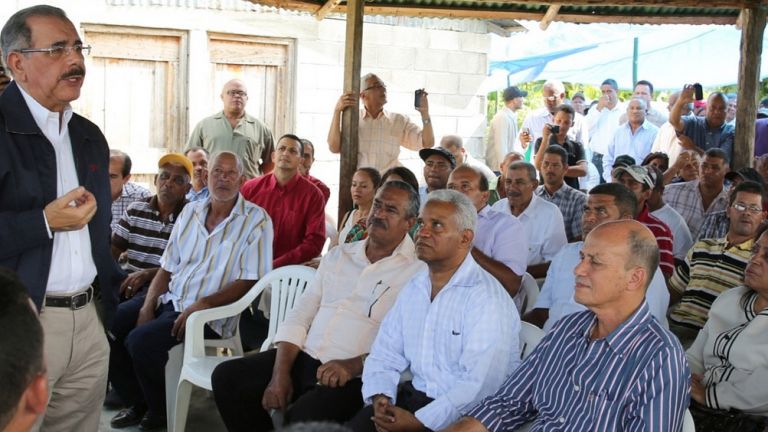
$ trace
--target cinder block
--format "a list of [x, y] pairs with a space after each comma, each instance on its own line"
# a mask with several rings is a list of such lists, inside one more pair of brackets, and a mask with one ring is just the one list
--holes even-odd
[[491, 45], [491, 40], [492, 36], [488, 34], [461, 33], [460, 40], [460, 49], [463, 51], [481, 53], [486, 53], [490, 51]]
[[482, 95], [482, 87], [483, 83], [487, 77], [485, 75], [475, 74], [470, 75], [468, 74], [462, 74], [459, 78], [459, 93], [465, 95]]
[[420, 48], [428, 48], [429, 42], [428, 31], [420, 28], [416, 28], [400, 26], [392, 26], [390, 35], [391, 37], [390, 42], [392, 45], [405, 47]]
[[298, 46], [298, 56], [302, 63], [307, 63], [333, 65], [343, 64], [343, 54], [344, 48], [343, 44], [324, 41], [301, 41]]
[[389, 47], [380, 47], [375, 50], [377, 53], [377, 66], [384, 68], [387, 68], [403, 70], [403, 69], [408, 70], [413, 69], [416, 55], [416, 48], [404, 48], [393, 46]]
[[429, 93], [437, 93], [449, 95], [458, 93], [459, 85], [459, 78], [457, 74], [455, 74], [444, 72], [433, 72], [426, 75], [425, 87]]
[[415, 66], [415, 70], [430, 71], [447, 71], [449, 63], [449, 58], [452, 54], [451, 52], [445, 51], [426, 49], [418, 49], [416, 53], [417, 56]]
[[460, 32], [451, 31], [433, 30], [429, 32], [429, 43], [428, 48], [433, 49], [455, 51], [461, 51], [460, 36]]
[[402, 89], [417, 89], [426, 87], [426, 73], [422, 72], [417, 72], [410, 70], [404, 70], [394, 69], [391, 75], [392, 77], [391, 86]]
[[485, 73], [486, 67], [486, 56], [482, 54], [466, 52], [458, 52], [450, 56], [448, 62], [448, 70], [453, 73], [476, 74], [480, 74]]

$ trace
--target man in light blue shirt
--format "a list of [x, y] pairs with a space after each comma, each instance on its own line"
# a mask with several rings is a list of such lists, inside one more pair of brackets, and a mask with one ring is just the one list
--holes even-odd
[[632, 157], [637, 161], [641, 161], [650, 153], [659, 128], [646, 119], [647, 106], [645, 100], [638, 98], [633, 98], [627, 105], [626, 109], [628, 121], [620, 126], [614, 134], [608, 146], [607, 152], [604, 156], [603, 161], [603, 170], [606, 181], [611, 181], [610, 174], [613, 168], [614, 160], [619, 156], [624, 155], [628, 155]]
[[[354, 431], [443, 429], [464, 414], [485, 396], [493, 393], [519, 362], [518, 335], [520, 328], [519, 318], [512, 300], [495, 278], [481, 268], [472, 257], [471, 252], [477, 216], [476, 210], [468, 198], [457, 191], [441, 190], [430, 193], [420, 213], [421, 229], [416, 238], [416, 256], [427, 264], [428, 268], [417, 273], [401, 292], [395, 304], [383, 321], [364, 368], [362, 394], [367, 405], [348, 424]], [[414, 378], [398, 386], [402, 374], [409, 368]]]
[[[547, 332], [565, 315], [586, 310], [586, 307], [576, 302], [574, 298], [575, 277], [573, 271], [580, 259], [578, 254], [585, 242], [581, 241], [566, 245], [553, 259], [544, 284], [533, 309], [525, 315], [522, 319], [542, 328]], [[636, 212], [637, 200], [633, 193], [623, 185], [606, 183], [595, 187], [590, 192], [582, 216], [582, 221], [585, 236], [601, 223], [618, 220], [633, 219]], [[657, 267], [645, 298], [652, 314], [667, 329], [666, 313], [669, 303], [669, 295], [663, 275]]]
[[193, 167], [193, 172], [191, 182], [191, 187], [189, 191], [186, 195], [186, 199], [190, 202], [208, 199], [209, 195], [209, 191], [207, 186], [208, 182], [208, 164], [209, 152], [205, 149], [201, 147], [194, 147], [186, 150], [185, 155], [192, 163]]

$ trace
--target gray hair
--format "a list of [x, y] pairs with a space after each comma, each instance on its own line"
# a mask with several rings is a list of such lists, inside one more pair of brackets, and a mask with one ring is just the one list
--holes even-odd
[[507, 166], [507, 171], [514, 170], [526, 170], [528, 174], [529, 180], [533, 181], [537, 180], [535, 166], [528, 162], [524, 161], [516, 161]]
[[455, 219], [460, 230], [470, 230], [475, 232], [477, 217], [477, 211], [470, 199], [463, 194], [457, 191], [445, 189], [441, 189], [428, 193], [424, 206], [432, 202], [439, 202], [450, 203], [456, 208]]
[[[366, 73], [361, 79], [361, 83], [365, 84], [369, 79], [375, 79], [379, 81], [382, 85], [385, 85], [384, 81], [374, 73]], [[361, 89], [364, 90], [364, 89], [365, 88]]]
[[386, 189], [393, 188], [402, 190], [408, 192], [408, 203], [406, 209], [406, 218], [414, 218], [418, 216], [420, 205], [420, 198], [418, 192], [409, 184], [400, 180], [393, 180], [382, 184], [381, 185], [377, 193], [377, 194]]
[[231, 156], [235, 159], [236, 163], [236, 167], [238, 174], [243, 175], [244, 173], [244, 165], [240, 156], [233, 152], [227, 151], [220, 151], [215, 153], [212, 158], [208, 169], [212, 169], [216, 162], [219, 157], [223, 155], [227, 155]]
[[564, 85], [562, 81], [556, 80], [547, 80], [544, 84], [542, 88], [546, 88], [548, 87], [550, 88], [558, 95], [565, 93], [565, 89]]
[[[633, 101], [638, 101], [641, 105], [643, 109], [644, 110], [648, 109], [648, 105], [644, 99], [638, 97], [634, 97], [630, 99], [630, 103]], [[627, 105], [627, 111], [629, 108], [629, 103]]]
[[32, 43], [32, 31], [27, 22], [28, 18], [37, 16], [54, 17], [69, 21], [64, 11], [57, 7], [46, 5], [36, 5], [18, 11], [10, 17], [0, 32], [0, 50], [2, 50], [2, 61], [6, 68], [10, 70], [7, 66], [10, 53], [26, 48], [30, 47]]
[[450, 146], [457, 149], [461, 149], [465, 146], [463, 146], [463, 141], [461, 137], [457, 135], [447, 135], [443, 136], [442, 141], [445, 141], [445, 146]]

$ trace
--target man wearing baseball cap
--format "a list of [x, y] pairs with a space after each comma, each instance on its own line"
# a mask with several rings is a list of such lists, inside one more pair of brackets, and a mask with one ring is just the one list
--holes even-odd
[[[175, 222], [187, 201], [185, 197], [191, 186], [190, 182], [193, 171], [193, 165], [187, 157], [178, 153], [169, 153], [160, 158], [158, 164], [158, 173], [155, 177], [155, 186], [157, 194], [130, 204], [124, 215], [118, 223], [112, 237], [112, 254], [116, 261], [124, 253], [128, 261], [122, 266], [129, 274], [120, 284], [119, 291], [122, 302], [118, 311], [133, 304], [140, 307], [146, 294], [146, 289], [160, 267], [160, 261]], [[105, 401], [105, 406], [112, 408], [120, 408], [127, 395], [120, 394], [120, 384], [116, 384]], [[111, 353], [119, 353], [124, 347], [116, 347], [116, 338], [110, 337]], [[123, 420], [114, 419], [112, 424], [118, 426], [127, 425], [124, 412], [117, 415]], [[120, 366], [111, 366], [109, 371], [110, 381], [115, 383], [114, 376]], [[117, 321], [111, 334], [128, 333], [120, 330], [121, 326]], [[111, 354], [110, 365], [119, 364], [119, 360]], [[125, 301], [136, 297], [132, 302]], [[140, 421], [140, 418], [130, 420]]]
[[504, 156], [510, 152], [517, 151], [524, 153], [525, 151], [517, 140], [518, 134], [518, 120], [517, 111], [522, 108], [524, 99], [529, 93], [515, 86], [510, 86], [503, 91], [504, 107], [496, 113], [491, 122], [485, 149], [485, 161], [488, 166], [492, 168], [498, 167]]
[[617, 167], [611, 172], [612, 182], [622, 184], [631, 190], [637, 198], [638, 204], [638, 212], [635, 216], [635, 220], [644, 224], [654, 235], [657, 241], [660, 253], [659, 267], [667, 280], [674, 271], [673, 238], [670, 228], [661, 220], [650, 214], [647, 202], [655, 185], [655, 172], [651, 172], [644, 167], [636, 165], [622, 167]]
[[420, 158], [424, 161], [425, 165], [423, 173], [426, 185], [419, 187], [420, 202], [424, 203], [429, 192], [442, 189], [446, 189], [449, 175], [456, 166], [456, 161], [454, 155], [446, 149], [438, 146], [433, 148], [423, 149], [419, 151]]

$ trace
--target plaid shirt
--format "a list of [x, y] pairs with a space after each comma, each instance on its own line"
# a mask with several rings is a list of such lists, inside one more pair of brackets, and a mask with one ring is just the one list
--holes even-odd
[[555, 193], [550, 195], [545, 188], [544, 185], [540, 185], [535, 191], [537, 195], [556, 205], [560, 210], [562, 214], [565, 227], [566, 236], [569, 243], [580, 240], [582, 233], [582, 224], [581, 220], [584, 208], [586, 204], [587, 198], [586, 194], [565, 184], [563, 184]]
[[130, 204], [152, 196], [152, 193], [147, 189], [137, 184], [130, 182], [123, 185], [121, 196], [112, 202], [111, 206], [112, 214], [111, 231], [114, 233], [121, 219], [125, 214]]
[[709, 238], [720, 238], [725, 237], [729, 229], [729, 218], [727, 214], [727, 210], [721, 210], [723, 211], [710, 212], [706, 215], [702, 224], [697, 241]]
[[704, 209], [700, 192], [698, 187], [699, 183], [698, 179], [688, 182], [671, 184], [666, 187], [663, 196], [664, 201], [676, 210], [685, 220], [690, 230], [692, 238], [699, 238], [699, 234], [706, 215], [719, 211], [727, 210], [728, 204], [728, 196], [727, 189], [723, 188], [719, 195], [713, 200], [708, 209]]

